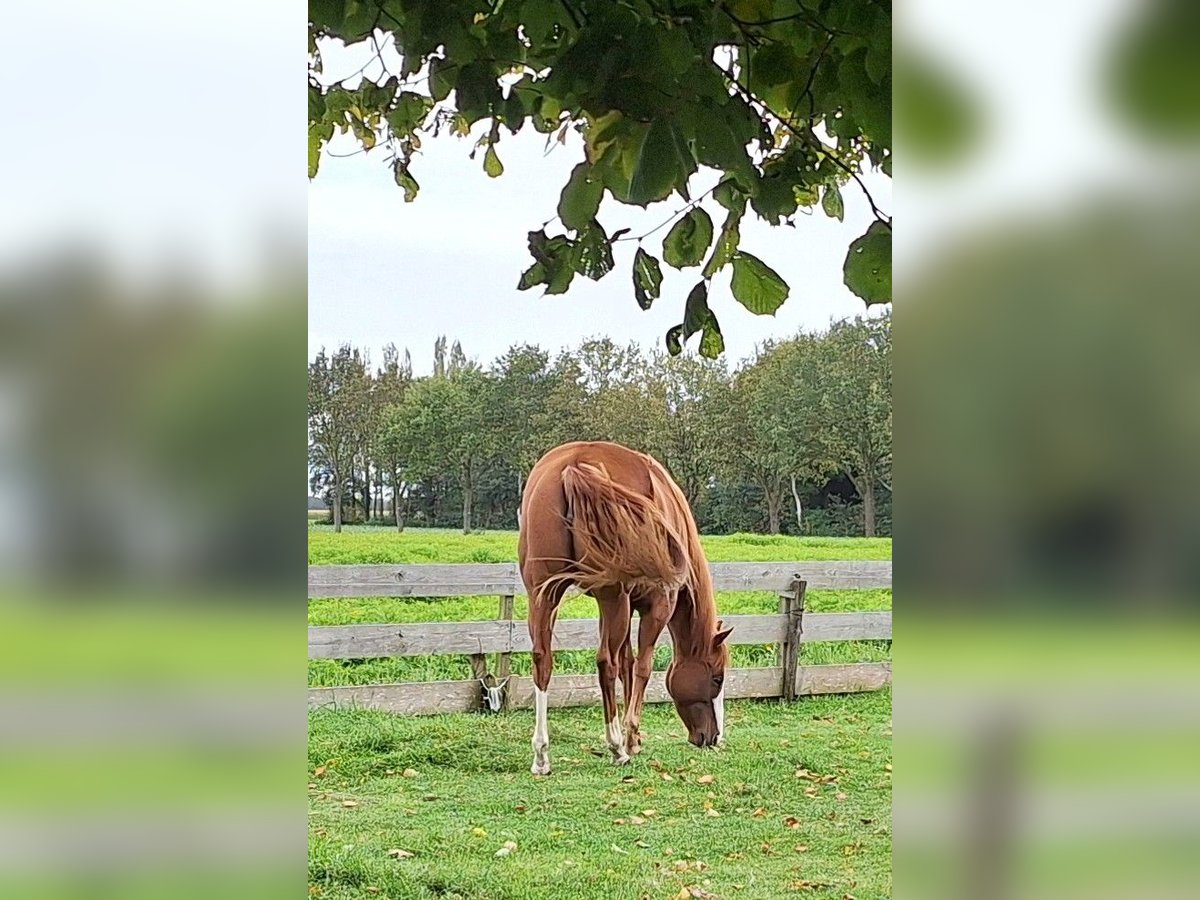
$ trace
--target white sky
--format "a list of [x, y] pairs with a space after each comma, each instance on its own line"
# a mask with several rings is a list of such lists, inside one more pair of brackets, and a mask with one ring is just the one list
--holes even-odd
[[[540, 287], [524, 292], [515, 290], [520, 274], [530, 263], [526, 235], [555, 215], [559, 194], [573, 166], [584, 158], [579, 135], [545, 155], [546, 138], [528, 126], [516, 137], [505, 131], [497, 149], [506, 171], [494, 180], [482, 171], [482, 153], [468, 159], [475, 138], [427, 138], [412, 171], [422, 188], [415, 202], [406, 205], [387, 165], [385, 149], [346, 158], [322, 157], [321, 170], [309, 189], [309, 354], [345, 343], [366, 347], [376, 365], [386, 342], [410, 349], [418, 374], [430, 371], [434, 341], [441, 334], [461, 341], [467, 355], [487, 364], [514, 343], [529, 342], [554, 350], [599, 334], [656, 348], [669, 328], [681, 321], [685, 296], [699, 278], [699, 268], [680, 273], [664, 264], [663, 296], [645, 313], [634, 301], [630, 272], [636, 241], [618, 242], [615, 270], [596, 283], [577, 276], [567, 294], [543, 298]], [[842, 284], [842, 264], [849, 243], [865, 231], [873, 217], [861, 191], [852, 183], [844, 188], [845, 223], [827, 217], [818, 209], [812, 216], [798, 215], [796, 228], [771, 228], [748, 211], [742, 225], [742, 248], [772, 265], [791, 286], [791, 296], [774, 318], [751, 315], [732, 299], [728, 269], [714, 278], [709, 303], [719, 318], [730, 361], [749, 355], [757, 342], [829, 325], [830, 321], [865, 312], [865, 305]], [[676, 196], [644, 211], [620, 204], [606, 194], [598, 218], [609, 234], [628, 226], [638, 235], [661, 223], [685, 204]], [[891, 213], [890, 179], [877, 172], [865, 178], [880, 209]], [[359, 68], [363, 60], [326, 55], [327, 74], [344, 77]], [[703, 170], [690, 182], [694, 195], [709, 189], [719, 180], [715, 171]], [[645, 240], [645, 248], [659, 258], [666, 227]], [[705, 204], [718, 230], [725, 213], [714, 201]], [[353, 151], [352, 140], [335, 138], [334, 152]]]

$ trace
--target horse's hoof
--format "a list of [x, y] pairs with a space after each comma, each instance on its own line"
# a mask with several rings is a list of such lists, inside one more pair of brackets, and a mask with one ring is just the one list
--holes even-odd
[[541, 765], [535, 762], [531, 767], [531, 774], [535, 776], [542, 776], [550, 774], [551, 769], [549, 763]]
[[613, 757], [613, 766], [620, 766], [628, 764], [630, 762], [630, 758], [627, 754], [622, 754]]

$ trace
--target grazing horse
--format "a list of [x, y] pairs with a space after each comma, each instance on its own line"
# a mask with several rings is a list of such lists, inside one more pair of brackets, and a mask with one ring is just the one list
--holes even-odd
[[[560, 601], [572, 584], [597, 599], [601, 618], [597, 665], [606, 725], [605, 738], [615, 765], [625, 764], [640, 748], [640, 722], [646, 686], [652, 671], [654, 647], [665, 626], [670, 629], [674, 651], [665, 684], [693, 744], [701, 748], [723, 741], [724, 671], [728, 662], [727, 631], [717, 619], [711, 576], [688, 502], [663, 466], [649, 456], [614, 443], [574, 441], [549, 451], [531, 470], [522, 499], [518, 561], [529, 598], [528, 625], [532, 641], [536, 717], [531, 771], [538, 776], [550, 772], [547, 691], [553, 666], [552, 635]], [[636, 662], [630, 644], [631, 612], [640, 613]], [[619, 676], [623, 684], [625, 722], [618, 723], [615, 684]]]

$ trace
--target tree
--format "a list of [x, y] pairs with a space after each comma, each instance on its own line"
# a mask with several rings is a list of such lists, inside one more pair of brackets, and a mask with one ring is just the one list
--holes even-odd
[[852, 481], [863, 503], [865, 537], [874, 537], [876, 528], [877, 487], [890, 487], [892, 444], [891, 326], [890, 316], [873, 319], [856, 319], [835, 324], [822, 341], [824, 358], [820, 367], [822, 432], [830, 455]]
[[377, 400], [375, 406], [379, 420], [374, 454], [380, 469], [381, 480], [392, 490], [393, 518], [398, 531], [404, 531], [404, 515], [402, 504], [407, 487], [403, 477], [408, 464], [407, 444], [403, 432], [402, 403], [412, 380], [411, 358], [406, 349], [402, 359], [394, 344], [388, 344], [384, 349], [384, 365], [376, 374], [375, 389]]
[[341, 532], [345, 492], [353, 481], [357, 455], [361, 447], [365, 418], [365, 387], [368, 377], [360, 352], [344, 344], [333, 357], [328, 357], [323, 348], [309, 366], [308, 391], [309, 460], [315, 474], [314, 485], [320, 480], [326, 484], [333, 514], [335, 530]]
[[538, 427], [545, 419], [554, 380], [549, 368], [549, 355], [534, 345], [513, 346], [493, 366], [495, 407], [494, 414], [506, 425], [501, 433], [502, 457], [516, 473], [516, 501], [519, 509], [525, 476], [543, 453], [554, 445]]
[[685, 355], [674, 357], [658, 353], [651, 361], [647, 383], [655, 400], [649, 408], [662, 410], [662, 416], [655, 419], [664, 432], [654, 442], [661, 450], [661, 458], [683, 491], [690, 505], [694, 508], [719, 467], [722, 455], [721, 414], [723, 404], [728, 403], [729, 375], [723, 363]]
[[[719, 324], [707, 301], [712, 276], [729, 267], [733, 297], [753, 314], [773, 314], [787, 298], [790, 288], [768, 264], [740, 248], [740, 226], [747, 210], [772, 225], [794, 224], [799, 211], [820, 205], [827, 216], [843, 218], [842, 189], [853, 179], [866, 194], [859, 172], [873, 166], [891, 175], [891, 0], [629, 0], [511, 0], [498, 4], [445, 0], [434, 9], [424, 0], [386, 0], [376, 3], [311, 0], [309, 7], [309, 174], [317, 176], [322, 150], [337, 131], [351, 134], [364, 151], [384, 150], [395, 181], [410, 202], [418, 196], [418, 152], [424, 140], [448, 132], [465, 138], [475, 131], [485, 173], [495, 178], [504, 172], [498, 149], [504, 130], [514, 135], [527, 126], [563, 141], [573, 128], [583, 137], [583, 155], [560, 194], [555, 235], [541, 228], [528, 234], [532, 264], [519, 279], [520, 290], [542, 285], [548, 294], [564, 293], [577, 274], [596, 280], [613, 270], [616, 241], [638, 240], [632, 267], [633, 298], [646, 309], [660, 296], [661, 260], [641, 243], [649, 235], [609, 234], [598, 219], [605, 192], [619, 203], [644, 207], [677, 194], [686, 205], [667, 220], [660, 258], [677, 269], [702, 267], [700, 279], [682, 304], [682, 322], [669, 330], [665, 344], [674, 355], [691, 336], [700, 334], [700, 353], [713, 358], [724, 351]], [[891, 221], [867, 194], [876, 221], [850, 245], [844, 264], [845, 284], [869, 304], [891, 300]], [[323, 47], [370, 41], [379, 75], [324, 84]], [[398, 72], [388, 71], [380, 47], [391, 44], [403, 58]], [[724, 221], [718, 232], [704, 202], [711, 198]]]
[[399, 438], [401, 451], [407, 455], [412, 470], [419, 477], [431, 479], [443, 473], [454, 473], [462, 492], [462, 526], [464, 533], [470, 533], [473, 526], [472, 512], [475, 488], [482, 471], [498, 454], [499, 432], [508, 425], [497, 420], [491, 406], [493, 387], [488, 376], [476, 367], [468, 367], [455, 373], [453, 377], [432, 377], [414, 381], [406, 395], [391, 433], [404, 436]]

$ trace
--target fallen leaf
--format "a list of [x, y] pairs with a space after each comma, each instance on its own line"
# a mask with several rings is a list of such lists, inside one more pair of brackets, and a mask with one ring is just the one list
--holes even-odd
[[657, 793], [656, 789], [652, 787], [647, 787], [643, 789], [643, 794], [646, 796], [652, 796]]
[[318, 786], [316, 785], [318, 784], [310, 782], [308, 785], [309, 790], [310, 789], [314, 789]]
[[708, 809], [706, 812], [706, 816], [711, 817], [718, 817], [721, 815], [717, 810], [713, 809]]
[[648, 809], [642, 811], [642, 815], [647, 818], [657, 816], [658, 811], [654, 809]]
[[810, 797], [817, 796], [819, 792], [818, 788], [815, 786], [811, 786], [804, 789], [804, 794]]
[[515, 842], [510, 840], [505, 842], [502, 846], [512, 851], [517, 850], [518, 846]]
[[358, 806], [358, 802], [354, 800], [344, 800], [341, 805], [345, 808], [353, 808]]
[[643, 849], [647, 849], [651, 846], [646, 842], [640, 839], [635, 842], [635, 846]]
[[700, 776], [697, 780], [697, 784], [711, 784], [715, 779], [714, 775], [709, 774]]
[[765, 817], [766, 813], [765, 808], [759, 807], [754, 810], [752, 814], [753, 817], [760, 818]]
[[403, 849], [395, 848], [387, 851], [387, 856], [398, 859], [404, 859], [411, 858], [415, 855], [410, 851]]
[[887, 763], [884, 767], [885, 771], [890, 772], [894, 769], [893, 768], [891, 763]]
[[765, 855], [771, 855], [775, 852], [772, 844], [768, 842], [763, 842], [760, 846], [761, 852]]
[[641, 825], [645, 824], [645, 818], [637, 815], [630, 815], [629, 820], [630, 824], [637, 825]]
[[487, 831], [481, 827], [474, 827], [471, 832], [474, 836], [483, 838], [487, 836]]
[[525, 812], [527, 808], [524, 804], [519, 804], [514, 807], [515, 812]]
[[684, 886], [675, 897], [675, 900], [691, 900], [692, 895], [689, 890]]
[[670, 782], [675, 779], [668, 773], [664, 772], [660, 774], [663, 781]]
[[800, 827], [800, 820], [793, 816], [788, 816], [783, 820], [783, 824], [788, 827], [795, 829]]
[[810, 771], [804, 768], [800, 768], [795, 771], [794, 777], [799, 778], [809, 778], [812, 774]]
[[314, 771], [314, 777], [320, 777], [324, 775], [327, 770], [327, 767], [323, 765], [317, 767]]
[[369, 885], [364, 888], [369, 893], [375, 894], [379, 892], [380, 888], [376, 886], [371, 886]]
[[395, 775], [396, 773], [394, 769], [386, 769], [385, 772], [386, 775]]
[[494, 857], [500, 858], [505, 857], [511, 854], [512, 850], [506, 846], [500, 848], [494, 853]]
[[852, 895], [847, 893], [843, 895], [843, 900], [855, 900], [855, 897]]
[[418, 777], [419, 773], [415, 770], [411, 768], [407, 768], [402, 771], [402, 776], [406, 778], [413, 778]]
[[849, 798], [847, 794], [839, 791], [835, 795], [835, 799], [839, 801], [843, 801]]
[[637, 780], [634, 776], [630, 775], [631, 776], [626, 776], [621, 779], [622, 782], [628, 784], [633, 783]]
[[793, 850], [797, 853], [803, 853], [807, 852], [809, 848], [808, 845], [802, 844], [797, 844]]
[[625, 850], [614, 844], [615, 845], [611, 845], [610, 849], [614, 852], [625, 855], [628, 855], [628, 851]]

